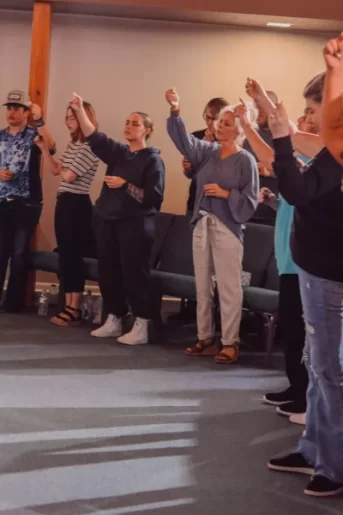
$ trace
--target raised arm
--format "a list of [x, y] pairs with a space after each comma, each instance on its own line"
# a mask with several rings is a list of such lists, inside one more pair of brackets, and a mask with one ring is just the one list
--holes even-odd
[[322, 109], [322, 137], [325, 145], [339, 163], [343, 165], [343, 34], [341, 36], [328, 42], [324, 49], [324, 56], [327, 68], [324, 90], [324, 97]]
[[342, 176], [342, 168], [335, 160], [327, 150], [325, 149], [316, 157], [311, 170], [300, 174], [294, 154], [290, 133], [288, 115], [283, 105], [278, 105], [274, 113], [270, 116], [269, 123], [274, 139], [275, 160], [274, 165], [275, 174], [278, 178], [278, 183], [280, 192], [285, 199], [290, 205], [301, 206], [305, 206], [315, 199], [327, 193], [336, 187], [340, 185]]
[[108, 165], [113, 162], [118, 151], [125, 146], [106, 136], [105, 134], [98, 132], [92, 123], [89, 119], [83, 106], [83, 102], [81, 97], [74, 92], [70, 105], [70, 106], [74, 111], [80, 125], [81, 130], [87, 139], [93, 153], [106, 164]]
[[42, 137], [50, 153], [53, 154], [56, 152], [56, 148], [54, 139], [47, 127], [44, 120], [42, 116], [42, 112], [41, 107], [37, 104], [31, 104], [30, 110], [32, 115], [32, 117], [35, 123], [38, 134]]
[[194, 170], [197, 170], [212, 150], [212, 144], [203, 140], [200, 140], [189, 134], [188, 134], [183, 120], [180, 116], [179, 97], [175, 89], [169, 89], [166, 93], [166, 99], [171, 108], [171, 114], [167, 121], [167, 129], [168, 133], [176, 147], [182, 155], [190, 161]]
[[247, 140], [251, 147], [259, 162], [269, 170], [272, 170], [272, 164], [274, 160], [274, 152], [272, 148], [267, 145], [254, 128], [253, 124], [249, 118], [248, 107], [242, 99], [241, 104], [236, 107], [235, 111], [235, 115], [239, 117], [241, 124], [246, 136]]
[[[301, 154], [309, 158], [314, 157], [324, 146], [319, 136], [299, 131], [294, 123], [288, 120], [292, 142], [294, 149]], [[276, 107], [274, 103], [269, 97], [266, 91], [258, 81], [248, 78], [246, 85], [246, 90], [248, 94], [256, 103], [262, 107], [269, 117], [274, 111]], [[264, 148], [256, 135], [249, 128], [246, 134], [249, 142], [254, 152], [265, 166], [270, 167], [273, 161], [273, 155]]]

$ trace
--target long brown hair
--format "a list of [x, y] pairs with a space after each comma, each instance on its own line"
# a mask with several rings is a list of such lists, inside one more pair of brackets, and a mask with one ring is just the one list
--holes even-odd
[[[96, 117], [96, 113], [94, 108], [93, 107], [89, 102], [83, 101], [83, 107], [86, 113], [88, 118], [95, 128], [97, 130], [99, 125]], [[78, 124], [78, 129], [71, 136], [72, 140], [74, 143], [78, 141], [84, 143], [87, 139], [83, 133], [79, 125]], [[77, 118], [71, 107], [68, 107], [67, 111], [67, 115], [70, 108], [72, 112], [76, 119], [77, 121]]]

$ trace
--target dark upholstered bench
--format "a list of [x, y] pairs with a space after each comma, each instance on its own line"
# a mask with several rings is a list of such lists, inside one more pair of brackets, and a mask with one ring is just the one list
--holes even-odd
[[[192, 254], [192, 231], [186, 216], [160, 213], [157, 217], [156, 239], [152, 255], [151, 267], [156, 299], [156, 310], [159, 312], [163, 295], [196, 300], [196, 295]], [[251, 285], [243, 287], [244, 296], [243, 309], [260, 314], [265, 319], [267, 332], [266, 341], [266, 351], [268, 360], [270, 361], [275, 333], [279, 297], [278, 290], [278, 277], [274, 254], [274, 227], [248, 223], [245, 230], [243, 271], [251, 273]], [[31, 253], [31, 269], [41, 270], [58, 274], [58, 254], [44, 251], [37, 251]], [[87, 280], [98, 281], [97, 260], [92, 258], [84, 258]]]

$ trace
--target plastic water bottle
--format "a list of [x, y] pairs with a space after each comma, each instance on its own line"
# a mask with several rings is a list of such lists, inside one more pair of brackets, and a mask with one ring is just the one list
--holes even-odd
[[43, 290], [39, 298], [38, 305], [38, 315], [41, 316], [46, 316], [48, 315], [49, 303], [49, 290]]
[[59, 292], [58, 286], [56, 284], [52, 284], [50, 287], [49, 303], [52, 305], [56, 305], [58, 304]]
[[91, 291], [88, 291], [86, 296], [83, 302], [83, 307], [82, 311], [83, 315], [83, 319], [88, 322], [92, 322], [93, 316], [93, 297]]
[[93, 320], [93, 324], [96, 325], [101, 325], [102, 320], [102, 316], [103, 302], [101, 295], [99, 295], [96, 300], [94, 304]]

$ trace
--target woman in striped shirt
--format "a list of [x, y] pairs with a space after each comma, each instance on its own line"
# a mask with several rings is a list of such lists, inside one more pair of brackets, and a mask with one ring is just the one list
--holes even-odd
[[[92, 152], [71, 108], [67, 108], [66, 124], [71, 136], [71, 140], [58, 162], [46, 150], [44, 142], [37, 142], [51, 168], [53, 175], [62, 177], [58, 192], [55, 213], [55, 231], [59, 254], [59, 261], [60, 277], [66, 294], [65, 309], [59, 314], [51, 319], [52, 323], [59, 326], [65, 326], [79, 324], [81, 320], [81, 313], [80, 306], [85, 283], [85, 275], [83, 259], [87, 252], [90, 241], [89, 235], [92, 224], [92, 204], [88, 193], [98, 167], [98, 159]], [[89, 119], [97, 127], [96, 115], [94, 109], [87, 101], [82, 104]]]

